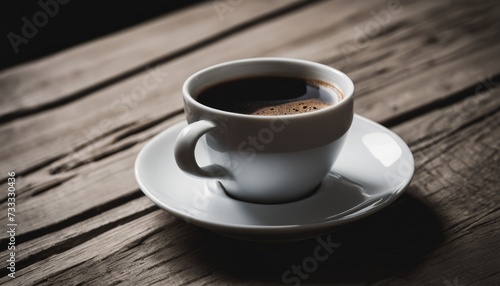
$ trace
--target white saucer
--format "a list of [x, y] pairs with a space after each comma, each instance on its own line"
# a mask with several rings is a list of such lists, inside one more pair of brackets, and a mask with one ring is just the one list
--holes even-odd
[[[414, 174], [414, 163], [411, 151], [401, 138], [386, 128], [368, 119], [355, 115], [345, 146], [330, 173], [314, 194], [302, 200], [284, 204], [256, 204], [239, 201], [228, 197], [215, 181], [208, 181], [192, 177], [178, 169], [173, 154], [175, 139], [187, 122], [183, 121], [162, 132], [145, 145], [137, 157], [135, 164], [136, 179], [144, 193], [158, 206], [186, 221], [221, 234], [248, 240], [271, 241], [304, 239], [328, 232], [336, 226], [362, 218], [383, 208], [400, 196]], [[208, 164], [204, 140], [197, 145], [196, 158], [201, 165]]]

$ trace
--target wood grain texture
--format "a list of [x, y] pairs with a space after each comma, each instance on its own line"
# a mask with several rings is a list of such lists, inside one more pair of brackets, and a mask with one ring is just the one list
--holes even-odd
[[[371, 16], [367, 11], [359, 12], [347, 2], [336, 2], [321, 3], [265, 25], [237, 35], [205, 49], [174, 61], [162, 67], [158, 74], [167, 74], [162, 82], [143, 99], [134, 101], [129, 92], [137, 86], [141, 86], [144, 78], [151, 77], [147, 71], [79, 101], [25, 120], [15, 122], [2, 129], [2, 134], [14, 133], [0, 151], [9, 162], [9, 167], [17, 171], [16, 165], [29, 165], [29, 169], [38, 164], [47, 164], [44, 168], [20, 180], [20, 189], [28, 190], [22, 203], [27, 221], [20, 234], [37, 235], [52, 225], [63, 225], [76, 217], [86, 217], [102, 206], [110, 206], [130, 196], [136, 189], [131, 168], [136, 155], [142, 145], [137, 145], [172, 124], [157, 125], [179, 111], [182, 105], [178, 91], [183, 80], [191, 73], [204, 66], [227, 58], [228, 53], [220, 53], [232, 46], [243, 46], [228, 56], [236, 58], [238, 54], [253, 51], [242, 44], [249, 39], [262, 38], [274, 31], [289, 36], [279, 43], [270, 41], [268, 45], [288, 46], [290, 51], [303, 51], [303, 47], [294, 43], [307, 36], [314, 27], [304, 25], [304, 29], [285, 34], [291, 23], [304, 21], [314, 15], [319, 16], [337, 8], [347, 12], [346, 19], [355, 19], [353, 26], [360, 21], [361, 16]], [[435, 5], [422, 2], [424, 6], [418, 9], [411, 6], [404, 11], [415, 13], [407, 16], [407, 21], [430, 9], [438, 9]], [[424, 74], [430, 76], [424, 80], [440, 88], [438, 79], [433, 72], [439, 66], [423, 65], [429, 68]], [[407, 86], [400, 83], [398, 92], [384, 93], [389, 101], [393, 98], [399, 100], [407, 90]], [[483, 68], [483, 61], [462, 61], [448, 66], [449, 72], [457, 70], [456, 65], [465, 64]], [[378, 111], [376, 120], [385, 120], [389, 114], [401, 113], [405, 110]], [[427, 95], [427, 99], [433, 101], [440, 97], [446, 98], [450, 93], [431, 89], [435, 97]], [[434, 47], [423, 54], [428, 57], [443, 47]], [[353, 57], [352, 62], [359, 58], [359, 67], [367, 59], [361, 55]], [[454, 89], [462, 88], [468, 82], [459, 81], [454, 83]], [[362, 99], [370, 96], [362, 96], [355, 105], [358, 110], [364, 106]], [[58, 213], [52, 213], [45, 210], [59, 208], [62, 204], [65, 210]], [[345, 19], [335, 19], [325, 24], [327, 28]], [[89, 195], [87, 190], [96, 185], [102, 187]], [[72, 118], [74, 114], [84, 114], [70, 121], [61, 121], [61, 118]], [[398, 62], [406, 58], [395, 53]], [[410, 85], [414, 78], [408, 78], [405, 82]], [[482, 50], [470, 55], [485, 54]], [[312, 47], [318, 44], [311, 39]], [[118, 109], [112, 107], [118, 101]], [[328, 55], [314, 54], [326, 58]], [[415, 97], [404, 97], [408, 101]], [[40, 194], [40, 190], [51, 190]], [[33, 197], [31, 189], [38, 195]], [[467, 75], [469, 69], [462, 69]], [[416, 57], [417, 63], [422, 60]], [[377, 76], [376, 71], [371, 77]], [[0, 238], [5, 239], [4, 233]]]
[[[72, 248], [77, 245], [89, 240], [100, 234], [109, 230], [117, 226], [128, 222], [158, 209], [147, 197], [141, 195], [140, 197], [118, 206], [107, 211], [103, 211], [96, 215], [86, 220], [72, 224], [58, 231], [52, 232], [32, 240], [27, 243], [21, 241], [22, 249], [17, 257], [17, 267], [22, 268], [44, 259]], [[0, 255], [2, 257], [8, 257], [10, 251], [3, 250]], [[2, 277], [7, 272], [2, 269]]]
[[[491, 91], [490, 95], [480, 94], [487, 109], [475, 108], [465, 114], [459, 125], [439, 124], [433, 131], [441, 129], [448, 133], [437, 141], [428, 137], [427, 127], [438, 118], [444, 123], [455, 119], [457, 109], [474, 104], [474, 96], [400, 124], [394, 128], [412, 136], [411, 140], [434, 142], [428, 148], [416, 150], [417, 173], [406, 195], [386, 209], [357, 223], [350, 224], [322, 238], [342, 244], [337, 251], [303, 282], [360, 285], [439, 285], [457, 279], [462, 285], [494, 285], [500, 277], [496, 267], [500, 261], [497, 255], [499, 214], [498, 197], [500, 136], [500, 88]], [[214, 282], [234, 285], [279, 284], [283, 273], [309, 256], [318, 244], [315, 240], [284, 244], [265, 244], [244, 242], [226, 238], [192, 227], [159, 210], [105, 232], [71, 249], [26, 267], [15, 281], [24, 283], [61, 284], [95, 283], [99, 284], [132, 283], [180, 285], [194, 283], [200, 285]], [[423, 126], [420, 131], [412, 132], [414, 126]], [[45, 269], [44, 274], [36, 269]], [[480, 264], [476, 261], [487, 261]]]
[[[253, 26], [174, 58], [163, 64], [140, 71], [58, 107], [0, 125], [0, 172], [1, 182], [7, 170], [18, 172], [18, 206], [23, 220], [18, 235], [21, 249], [19, 255], [19, 278], [14, 281], [2, 278], [0, 282], [28, 284], [165, 284], [179, 285], [184, 284], [281, 284], [282, 273], [310, 255], [317, 244], [315, 240], [279, 245], [246, 243], [221, 237], [188, 225], [159, 210], [141, 194], [134, 179], [133, 168], [135, 157], [146, 141], [183, 118], [180, 86], [188, 75], [208, 65], [237, 58], [261, 56], [282, 56], [302, 58], [324, 63], [346, 71], [357, 85], [355, 112], [388, 125], [404, 138], [415, 154], [417, 173], [407, 194], [387, 209], [371, 217], [333, 232], [331, 238], [342, 245], [340, 249], [304, 282], [361, 285], [449, 285], [496, 285], [500, 279], [497, 265], [499, 212], [498, 203], [500, 76], [500, 41], [498, 37], [500, 5], [488, 1], [462, 2], [402, 1], [402, 11], [392, 14], [386, 24], [381, 24], [374, 15], [388, 9], [388, 2], [383, 0], [360, 4], [349, 1], [329, 1], [314, 3]], [[0, 193], [0, 218], [5, 219], [6, 210], [5, 194]], [[376, 33], [356, 34], [374, 23], [380, 23]], [[132, 94], [141, 87], [148, 91], [142, 97]], [[343, 11], [338, 17], [331, 17], [333, 11]], [[156, 83], [155, 88], [145, 88], [148, 83]], [[0, 234], [0, 241], [5, 242], [6, 234]], [[46, 82], [49, 90], [56, 87]], [[65, 91], [57, 96], [71, 95]]]
[[235, 2], [224, 9], [217, 9], [216, 5], [210, 1], [149, 21], [145, 23], [45, 58], [0, 72], [0, 119], [7, 119], [18, 114], [30, 113], [42, 108], [84, 96], [94, 88], [106, 82], [112, 82], [124, 77], [135, 70], [143, 70], [145, 66], [161, 58], [166, 59], [185, 49], [192, 49], [194, 45], [221, 35], [247, 22], [291, 6], [300, 1], [296, 0], [288, 1], [279, 0], [270, 2], [252, 1]]
[[[21, 193], [17, 196], [19, 211], [23, 213], [23, 227], [17, 234], [18, 239], [25, 240], [53, 231], [100, 213], [137, 197], [140, 193], [135, 179], [133, 166], [136, 156], [147, 140], [183, 118], [183, 115], [178, 115], [173, 118], [141, 133], [136, 134], [125, 139], [127, 143], [122, 143], [132, 146], [123, 151], [104, 159], [89, 163], [77, 170], [69, 171], [74, 180], [68, 180], [58, 185], [54, 185], [50, 190], [34, 196], [29, 194], [30, 188], [27, 194]], [[32, 174], [28, 177], [19, 179], [18, 189], [23, 190], [22, 186], [39, 185], [47, 175], [47, 169]], [[4, 240], [8, 237], [2, 234], [0, 239]], [[2, 204], [6, 206], [6, 202]]]

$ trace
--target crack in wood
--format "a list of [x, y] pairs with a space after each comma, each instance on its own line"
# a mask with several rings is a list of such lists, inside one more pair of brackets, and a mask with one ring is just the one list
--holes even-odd
[[83, 160], [79, 160], [68, 163], [64, 163], [55, 167], [50, 169], [49, 173], [53, 175], [58, 174], [79, 168], [80, 167], [91, 163], [100, 161], [101, 160], [123, 151], [131, 148], [142, 141], [130, 141], [125, 143], [118, 146], [114, 146], [110, 148]]
[[[65, 271], [73, 269], [78, 267], [86, 263], [87, 263], [87, 261], [83, 261], [81, 262], [76, 264], [71, 266], [71, 267], [64, 269], [60, 269], [62, 270], [58, 271], [51, 276], [55, 276], [64, 272]], [[49, 282], [51, 279], [51, 277], [46, 277], [42, 280], [37, 282], [36, 284], [39, 285], [43, 283]]]
[[128, 141], [116, 146], [113, 145], [119, 143], [132, 136], [148, 130], [170, 119], [183, 113], [182, 109], [169, 113], [163, 116], [158, 117], [141, 124], [135, 124], [136, 126], [116, 136], [106, 145], [100, 147], [98, 152], [84, 159], [80, 159], [74, 160], [60, 164], [50, 169], [50, 174], [57, 174], [73, 170], [91, 163], [96, 162], [131, 148], [137, 144], [149, 139], [150, 137]]
[[[46, 192], [53, 188], [60, 187], [64, 183], [69, 181], [77, 176], [77, 174], [68, 174], [70, 175], [56, 176], [50, 176], [45, 180], [38, 182], [31, 182], [27, 184], [19, 184], [18, 187], [19, 190], [22, 190], [16, 197], [21, 200], [28, 199], [41, 195]], [[0, 204], [7, 202], [7, 196], [0, 198]], [[19, 182], [24, 179], [23, 177]]]
[[[420, 116], [426, 113], [436, 109], [441, 109], [447, 106], [452, 105], [469, 97], [475, 96], [478, 88], [485, 83], [480, 82], [476, 82], [476, 83], [465, 88], [446, 97], [440, 99], [417, 107], [413, 109], [394, 117], [384, 120], [378, 123], [390, 128], [403, 123], [404, 122]], [[500, 72], [492, 77], [491, 82], [500, 82]]]
[[103, 132], [99, 135], [87, 140], [83, 143], [74, 147], [72, 151], [74, 152], [79, 151], [97, 142], [98, 141], [102, 140], [107, 137], [126, 129], [132, 127], [138, 123], [137, 121], [133, 121], [133, 122], [123, 124], [109, 130], [105, 132]]
[[151, 232], [146, 235], [142, 236], [126, 245], [120, 250], [117, 251], [117, 253], [127, 252], [128, 251], [140, 245], [148, 239], [159, 233], [165, 229], [165, 226], [163, 226]]
[[[54, 255], [61, 253], [87, 241], [97, 236], [118, 226], [129, 222], [133, 220], [148, 214], [158, 209], [158, 206], [150, 206], [150, 207], [138, 212], [107, 224], [104, 224], [88, 232], [83, 233], [70, 239], [64, 240], [56, 244], [51, 247], [37, 253], [33, 255], [26, 257], [21, 260], [17, 261], [17, 266], [21, 269], [42, 260]], [[0, 276], [4, 276], [8, 273], [8, 269], [0, 269]]]
[[[481, 121], [485, 120], [493, 116], [500, 111], [500, 107], [497, 108], [483, 115], [460, 126], [452, 131], [448, 133], [444, 136], [434, 141], [413, 150], [414, 153], [422, 152], [423, 151], [430, 148], [436, 144], [444, 140], [450, 136], [454, 135]], [[421, 163], [423, 164], [427, 164], [428, 162], [432, 160], [432, 158], [429, 158], [429, 159]], [[451, 146], [455, 146], [453, 145], [448, 145]]]
[[[367, 59], [367, 61], [352, 64], [352, 62], [343, 69], [345, 72], [349, 72], [351, 70], [361, 69], [361, 68], [381, 62], [384, 60], [389, 58], [395, 54], [395, 50], [390, 50], [386, 51], [383, 51], [383, 53]], [[333, 66], [341, 60], [343, 60], [346, 58], [342, 55], [336, 55], [338, 56], [330, 57], [320, 61], [321, 62], [327, 65]]]
[[147, 122], [137, 126], [119, 135], [115, 136], [115, 137], [112, 142], [112, 144], [113, 144], [126, 138], [136, 134], [147, 130], [173, 117], [181, 114], [184, 112], [182, 108], [180, 110], [172, 112], [158, 118], [154, 119], [151, 120]]
[[57, 179], [51, 182], [46, 183], [46, 184], [33, 187], [32, 189], [27, 189], [23, 191], [26, 192], [30, 192], [31, 190], [31, 195], [32, 197], [37, 196], [48, 191], [52, 188], [59, 186], [75, 177], [77, 175], [75, 174], [66, 177]]
[[[138, 189], [128, 194], [113, 200], [107, 202], [101, 205], [98, 205], [83, 212], [73, 216], [67, 218], [59, 222], [42, 228], [36, 229], [20, 234], [16, 237], [16, 242], [22, 243], [52, 232], [58, 231], [69, 226], [84, 220], [88, 219], [101, 213], [131, 201], [140, 197], [144, 194]], [[9, 238], [5, 238], [0, 240], [0, 244], [6, 244]]]
[[[53, 156], [46, 159], [31, 166], [26, 167], [22, 170], [16, 170], [16, 174], [20, 176], [25, 176], [44, 168], [49, 166], [54, 163], [88, 146], [113, 134], [122, 130], [130, 127], [136, 124], [136, 122], [131, 122], [116, 127], [106, 132], [104, 132], [98, 136], [91, 139], [92, 140], [87, 140], [83, 143], [73, 148], [71, 152], [64, 152], [58, 155]], [[7, 177], [2, 177], [4, 178], [0, 178], [0, 184], [3, 184], [7, 182]]]
[[[16, 175], [19, 176], [25, 176], [29, 174], [44, 168], [57, 161], [63, 158], [68, 155], [65, 153], [46, 159], [33, 165], [23, 169], [24, 170], [16, 170]], [[4, 177], [0, 179], [0, 184], [3, 184], [7, 182], [8, 177]]]

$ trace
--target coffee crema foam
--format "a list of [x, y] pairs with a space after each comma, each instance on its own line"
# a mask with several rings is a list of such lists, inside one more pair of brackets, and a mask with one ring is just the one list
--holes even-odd
[[328, 103], [321, 101], [317, 99], [307, 99], [298, 101], [294, 101], [286, 103], [273, 106], [269, 106], [261, 108], [250, 114], [255, 115], [266, 115], [270, 116], [287, 115], [298, 114], [316, 111], [329, 107], [337, 103], [343, 99], [343, 94], [334, 86], [320, 81], [310, 80], [306, 80], [307, 84], [318, 88], [327, 93], [331, 96], [332, 103]]
[[266, 107], [259, 109], [252, 113], [252, 115], [270, 115], [274, 116], [283, 115], [297, 114], [310, 112], [315, 111], [332, 106], [334, 104], [330, 104], [314, 99], [310, 99], [297, 102], [292, 102], [279, 105]]

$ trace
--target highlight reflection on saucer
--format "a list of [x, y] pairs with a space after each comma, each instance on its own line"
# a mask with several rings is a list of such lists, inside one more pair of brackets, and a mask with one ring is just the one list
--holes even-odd
[[372, 155], [381, 162], [384, 167], [388, 167], [395, 163], [402, 155], [402, 149], [398, 144], [392, 137], [385, 133], [378, 132], [375, 132], [364, 135], [362, 138], [362, 141]]

